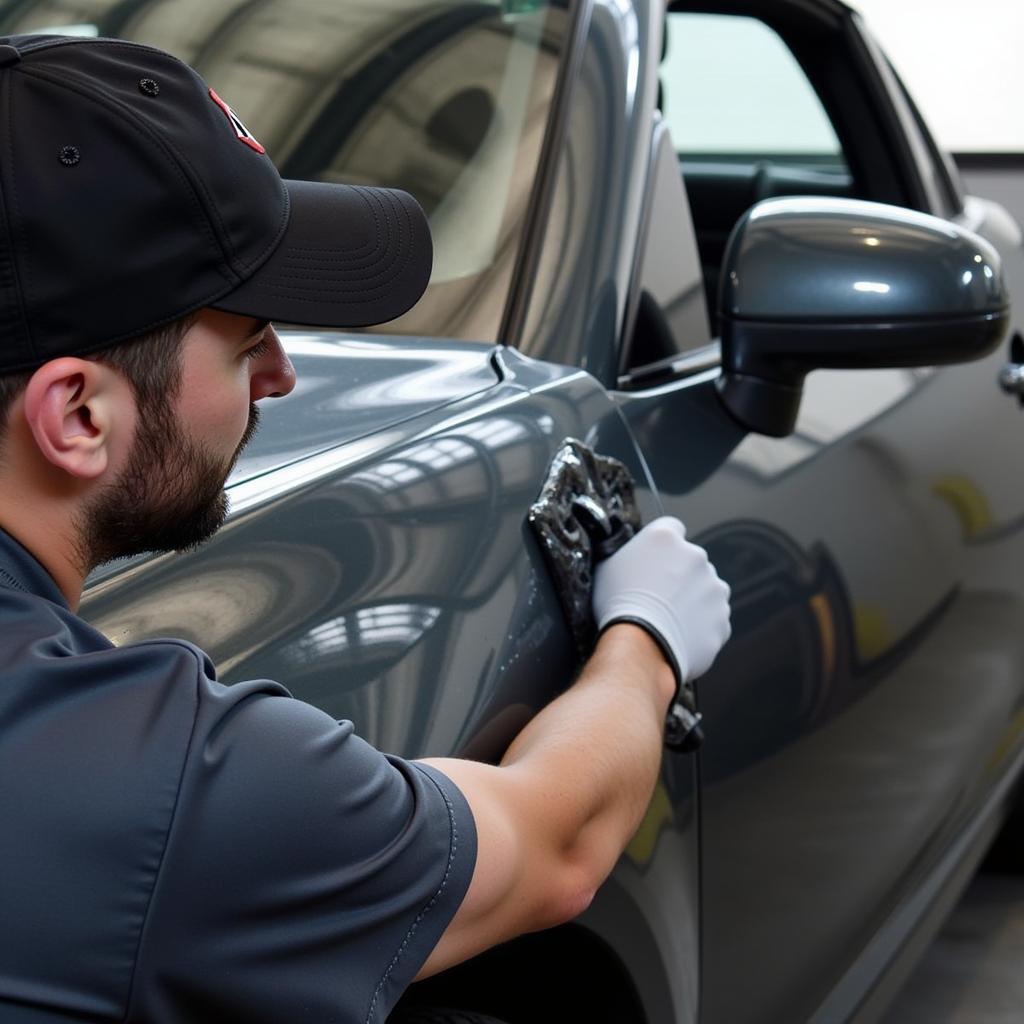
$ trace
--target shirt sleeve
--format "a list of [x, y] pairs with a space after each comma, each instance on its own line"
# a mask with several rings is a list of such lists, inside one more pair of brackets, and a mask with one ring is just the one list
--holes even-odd
[[155, 1023], [200, 1019], [249, 1022], [326, 1021], [372, 1024], [383, 1020], [433, 949], [465, 896], [475, 864], [476, 840], [472, 816], [464, 797], [446, 776], [423, 765], [382, 754], [357, 736], [351, 722], [338, 722], [272, 683], [254, 682], [225, 686], [215, 682], [208, 662], [196, 651], [200, 666], [198, 712], [181, 779], [178, 798], [139, 951], [130, 1018]]

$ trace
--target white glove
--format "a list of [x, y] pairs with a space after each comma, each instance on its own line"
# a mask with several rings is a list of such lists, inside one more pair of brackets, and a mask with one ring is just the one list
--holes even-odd
[[718, 576], [704, 549], [687, 541], [685, 527], [678, 519], [665, 516], [652, 521], [609, 558], [598, 564], [594, 572], [592, 607], [599, 630], [619, 621], [633, 622], [652, 634], [675, 669], [678, 686], [705, 673], [730, 635], [729, 604], [730, 588]]

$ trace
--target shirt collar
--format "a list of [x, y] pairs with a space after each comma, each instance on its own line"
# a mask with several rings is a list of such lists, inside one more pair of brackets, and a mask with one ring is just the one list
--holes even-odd
[[0, 528], [0, 586], [22, 590], [69, 608], [68, 602], [52, 577], [39, 561], [23, 546], [4, 530]]

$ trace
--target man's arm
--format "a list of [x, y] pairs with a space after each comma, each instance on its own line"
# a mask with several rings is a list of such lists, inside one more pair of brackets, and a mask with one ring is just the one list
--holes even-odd
[[466, 899], [418, 977], [428, 976], [518, 934], [561, 923], [583, 911], [636, 830], [646, 810], [659, 772], [665, 717], [675, 686], [673, 675], [653, 640], [639, 627], [625, 624], [612, 627], [604, 634], [576, 684], [540, 712], [515, 739], [499, 766], [454, 759], [425, 759], [457, 784], [473, 811], [477, 833], [477, 864]]
[[686, 542], [681, 523], [662, 519], [654, 523], [597, 569], [594, 616], [605, 631], [575, 685], [542, 710], [518, 735], [497, 767], [459, 759], [425, 759], [457, 784], [473, 811], [477, 834], [477, 861], [467, 897], [417, 977], [424, 978], [516, 935], [568, 921], [585, 909], [635, 832], [647, 808], [659, 772], [667, 710], [679, 683], [704, 671], [728, 636], [728, 588], [719, 580], [702, 549]]

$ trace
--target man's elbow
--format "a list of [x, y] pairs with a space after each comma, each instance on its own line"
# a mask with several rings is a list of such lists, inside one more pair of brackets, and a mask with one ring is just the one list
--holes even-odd
[[557, 923], [565, 923], [574, 919], [588, 909], [596, 895], [597, 886], [582, 888], [568, 894], [559, 908], [559, 919]]
[[587, 864], [572, 860], [562, 865], [560, 870], [553, 872], [551, 876], [552, 881], [538, 914], [538, 928], [553, 927], [575, 919], [589, 907], [610, 870], [594, 864]]

